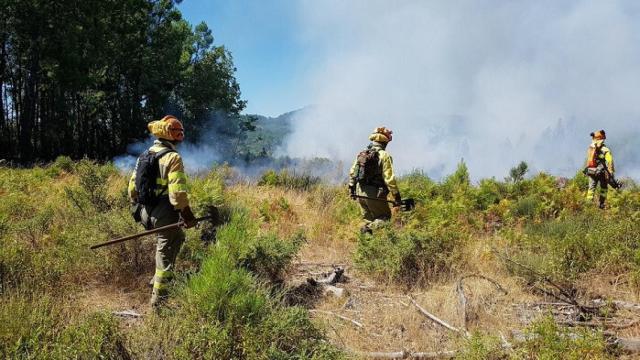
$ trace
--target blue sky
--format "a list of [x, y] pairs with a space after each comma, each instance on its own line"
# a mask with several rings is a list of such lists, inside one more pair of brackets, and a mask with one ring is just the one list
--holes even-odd
[[309, 105], [310, 100], [305, 87], [305, 79], [314, 65], [313, 51], [300, 37], [298, 31], [297, 7], [294, 2], [285, 0], [262, 1], [258, 0], [231, 1], [227, 0], [185, 0], [178, 7], [186, 20], [195, 25], [202, 21], [206, 22], [213, 33], [216, 45], [223, 45], [232, 53], [237, 70], [236, 77], [241, 87], [242, 98], [249, 101], [244, 113], [274, 116]]

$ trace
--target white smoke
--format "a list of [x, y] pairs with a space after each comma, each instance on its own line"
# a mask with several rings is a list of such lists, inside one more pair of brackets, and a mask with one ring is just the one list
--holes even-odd
[[[400, 172], [420, 167], [435, 178], [452, 171], [462, 157], [466, 161], [474, 178], [490, 176], [502, 177], [522, 159], [534, 168], [564, 175], [573, 175], [583, 164], [590, 132], [602, 128], [607, 130], [609, 144], [616, 156], [616, 146], [637, 149], [639, 142], [629, 136], [640, 132], [640, 3], [633, 1], [550, 0], [532, 1], [327, 0], [323, 1], [308, 0], [301, 3], [299, 10], [302, 38], [324, 54], [321, 65], [309, 82], [315, 107], [294, 123], [294, 131], [286, 146], [289, 156], [324, 156], [348, 162], [367, 142], [367, 136], [375, 126], [384, 125], [394, 130], [394, 140], [388, 147]], [[622, 156], [628, 163], [617, 162], [622, 175], [640, 176], [640, 165], [631, 163], [634, 156]]]
[[[184, 165], [187, 172], [192, 174], [209, 170], [217, 163], [219, 163], [220, 157], [218, 153], [213, 147], [203, 143], [199, 144], [195, 144], [188, 142], [178, 144], [177, 149], [183, 160]], [[135, 166], [138, 156], [153, 145], [155, 138], [151, 136], [145, 140], [131, 144], [127, 148], [127, 154], [115, 157], [113, 160], [115, 166], [123, 173], [128, 174], [132, 172]]]

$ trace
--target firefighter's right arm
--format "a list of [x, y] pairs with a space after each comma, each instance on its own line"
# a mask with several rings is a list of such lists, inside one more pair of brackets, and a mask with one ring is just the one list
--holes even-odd
[[610, 173], [613, 175], [615, 172], [614, 162], [612, 154], [609, 148], [604, 148], [604, 154], [607, 167]]

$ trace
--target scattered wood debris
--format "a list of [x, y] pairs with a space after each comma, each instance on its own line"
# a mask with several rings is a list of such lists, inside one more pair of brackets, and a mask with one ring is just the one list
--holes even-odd
[[143, 315], [138, 313], [133, 310], [126, 310], [122, 311], [116, 311], [112, 312], [113, 315], [125, 318], [141, 318], [144, 316]]

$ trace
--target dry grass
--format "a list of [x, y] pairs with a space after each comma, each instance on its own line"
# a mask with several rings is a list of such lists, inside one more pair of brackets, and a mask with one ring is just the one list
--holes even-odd
[[[332, 312], [362, 323], [364, 327], [360, 328], [349, 322], [325, 313], [313, 313], [315, 320], [324, 326], [332, 343], [342, 348], [357, 351], [430, 351], [455, 350], [462, 346], [462, 337], [432, 322], [416, 311], [406, 295], [412, 295], [419, 304], [439, 318], [456, 327], [463, 327], [463, 318], [456, 288], [458, 276], [442, 279], [428, 287], [408, 289], [389, 283], [380, 283], [353, 268], [352, 258], [357, 244], [358, 221], [339, 224], [329, 215], [335, 209], [315, 206], [308, 199], [308, 193], [268, 187], [258, 188], [241, 185], [229, 189], [237, 200], [253, 209], [258, 209], [258, 204], [282, 198], [289, 204], [295, 224], [275, 221], [267, 226], [286, 236], [295, 229], [304, 228], [308, 241], [299, 253], [297, 264], [290, 272], [289, 284], [301, 283], [307, 277], [316, 277], [331, 269], [330, 264], [346, 265], [349, 282], [338, 285], [348, 290], [348, 296], [343, 298], [324, 297], [313, 305], [315, 309]], [[520, 330], [533, 320], [546, 315], [546, 310], [522, 305], [556, 300], [532, 294], [522, 279], [509, 274], [490, 249], [502, 246], [505, 241], [496, 235], [471, 239], [461, 251], [464, 255], [464, 266], [457, 275], [481, 274], [495, 280], [509, 291], [505, 296], [488, 281], [470, 277], [464, 281], [470, 332], [509, 337], [512, 330]], [[638, 301], [625, 279], [600, 276], [585, 277], [585, 283], [577, 285], [590, 295], [607, 294], [623, 300]], [[640, 337], [640, 326], [618, 332], [620, 336]]]

